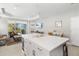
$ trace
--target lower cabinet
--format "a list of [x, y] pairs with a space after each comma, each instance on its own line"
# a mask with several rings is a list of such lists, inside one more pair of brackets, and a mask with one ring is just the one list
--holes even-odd
[[34, 44], [33, 49], [33, 54], [34, 52], [36, 56], [48, 56], [49, 55], [49, 51], [42, 47], [38, 45]]
[[28, 40], [24, 42], [24, 51], [27, 57], [28, 56], [63, 56], [63, 50], [62, 46], [60, 46], [57, 48], [51, 51], [49, 51], [42, 47], [36, 44], [35, 43]]
[[33, 54], [32, 50], [34, 49], [32, 48], [32, 46], [33, 48], [32, 43], [27, 40], [27, 41], [24, 42], [24, 51], [27, 57], [28, 56], [32, 56]]

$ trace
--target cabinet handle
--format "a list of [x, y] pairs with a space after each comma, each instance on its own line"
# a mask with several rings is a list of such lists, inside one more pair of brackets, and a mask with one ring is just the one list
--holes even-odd
[[28, 43], [31, 44], [31, 42]]
[[34, 57], [35, 55], [35, 50], [32, 51], [33, 55]]
[[42, 49], [38, 48], [39, 51], [42, 51]]

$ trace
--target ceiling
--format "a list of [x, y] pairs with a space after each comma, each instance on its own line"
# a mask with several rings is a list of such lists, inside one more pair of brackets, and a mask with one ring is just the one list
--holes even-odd
[[[0, 8], [5, 8], [5, 10], [9, 13], [10, 13], [15, 16], [19, 17], [23, 17], [24, 18], [33, 16], [38, 15], [42, 16], [40, 17], [44, 17], [57, 16], [67, 14], [71, 14], [69, 13], [74, 14], [75, 14], [79, 13], [79, 4], [77, 3], [0, 3]], [[1, 9], [0, 12], [1, 14]]]

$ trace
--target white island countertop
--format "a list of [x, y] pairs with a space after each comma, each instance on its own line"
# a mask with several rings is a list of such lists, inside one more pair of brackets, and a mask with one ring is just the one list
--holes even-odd
[[63, 44], [69, 40], [70, 39], [66, 38], [55, 36], [48, 36], [48, 35], [41, 37], [35, 37], [31, 36], [34, 34], [30, 35], [32, 34], [28, 35], [26, 35], [25, 38], [28, 37], [29, 40], [44, 48], [50, 51], [58, 47]]

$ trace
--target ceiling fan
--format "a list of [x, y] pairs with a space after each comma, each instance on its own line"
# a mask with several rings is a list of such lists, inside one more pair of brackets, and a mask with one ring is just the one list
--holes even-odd
[[1, 8], [1, 15], [9, 16], [13, 16], [13, 15], [5, 10], [5, 8]]

